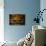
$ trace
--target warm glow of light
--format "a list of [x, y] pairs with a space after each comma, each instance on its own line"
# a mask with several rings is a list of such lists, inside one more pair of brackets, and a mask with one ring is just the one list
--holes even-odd
[[0, 0], [0, 8], [3, 8], [4, 6], [4, 0]]

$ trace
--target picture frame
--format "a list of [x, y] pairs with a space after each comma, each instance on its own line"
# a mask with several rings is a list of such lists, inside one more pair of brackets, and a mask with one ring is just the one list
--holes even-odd
[[25, 14], [9, 14], [9, 24], [12, 25], [25, 25]]

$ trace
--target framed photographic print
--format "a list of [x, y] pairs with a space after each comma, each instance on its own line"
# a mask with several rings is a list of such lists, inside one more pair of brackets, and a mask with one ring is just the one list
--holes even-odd
[[12, 25], [25, 25], [25, 14], [9, 14], [9, 24]]

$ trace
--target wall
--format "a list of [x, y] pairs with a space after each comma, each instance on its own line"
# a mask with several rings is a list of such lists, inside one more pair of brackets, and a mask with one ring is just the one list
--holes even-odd
[[[5, 40], [10, 41], [17, 41], [21, 38], [25, 36], [30, 30], [31, 32], [32, 26], [32, 25], [36, 24], [33, 22], [34, 17], [38, 16], [34, 13], [40, 10], [40, 0], [5, 0], [4, 3], [5, 7], [4, 8], [4, 32]], [[21, 26], [16, 25], [18, 26], [15, 25], [11, 26], [9, 24], [9, 14], [13, 14], [16, 13], [14, 14], [18, 13], [22, 13], [20, 14], [24, 13], [26, 15], [26, 19], [25, 23], [26, 21], [25, 25]]]
[[[40, 3], [40, 7], [41, 11], [44, 9], [46, 9], [46, 0], [41, 0]], [[43, 20], [44, 18], [43, 23], [41, 20], [40, 25], [46, 26], [46, 11], [44, 11], [43, 14]]]
[[[2, 42], [4, 41], [4, 8], [3, 7], [4, 3], [2, 2], [5, 0], [0, 0], [0, 42]], [[0, 43], [0, 44], [1, 44], [2, 43]]]
[[[42, 21], [40, 21], [40, 25], [45, 26], [46, 27], [46, 11], [45, 10], [42, 16], [44, 20], [43, 20], [43, 22]], [[40, 1], [40, 8], [41, 10], [46, 9], [46, 0], [42, 0]], [[45, 40], [45, 43], [46, 43], [46, 40]], [[46, 39], [46, 38], [45, 39]]]

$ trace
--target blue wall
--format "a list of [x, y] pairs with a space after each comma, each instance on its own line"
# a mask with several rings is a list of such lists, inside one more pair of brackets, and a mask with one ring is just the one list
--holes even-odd
[[[5, 3], [4, 6], [5, 4], [4, 11], [4, 32], [5, 38], [4, 36], [5, 40], [10, 41], [17, 41], [21, 38], [25, 36], [31, 29], [33, 24], [35, 24], [33, 21], [34, 17], [38, 16], [34, 13], [37, 11], [39, 11], [40, 7], [40, 0], [5, 0], [4, 3]], [[20, 26], [16, 25], [10, 26], [9, 23], [9, 14], [13, 14], [16, 13], [14, 14], [18, 13], [25, 14], [26, 15], [26, 19], [25, 23], [26, 21], [25, 25], [21, 26], [20, 24]]]
[[[46, 28], [46, 12], [45, 10], [42, 16], [43, 17], [43, 21], [44, 22], [40, 21], [40, 25], [45, 26]], [[46, 9], [46, 0], [41, 0], [40, 3], [40, 10]], [[46, 40], [46, 36], [45, 34], [45, 38]], [[45, 39], [45, 43], [46, 45], [46, 41]]]
[[[45, 26], [46, 28], [46, 10], [43, 12], [42, 18], [43, 16], [43, 21], [44, 22], [40, 21], [40, 25]], [[46, 4], [46, 0], [41, 0], [40, 3], [40, 10], [43, 11], [41, 10], [46, 9]]]

